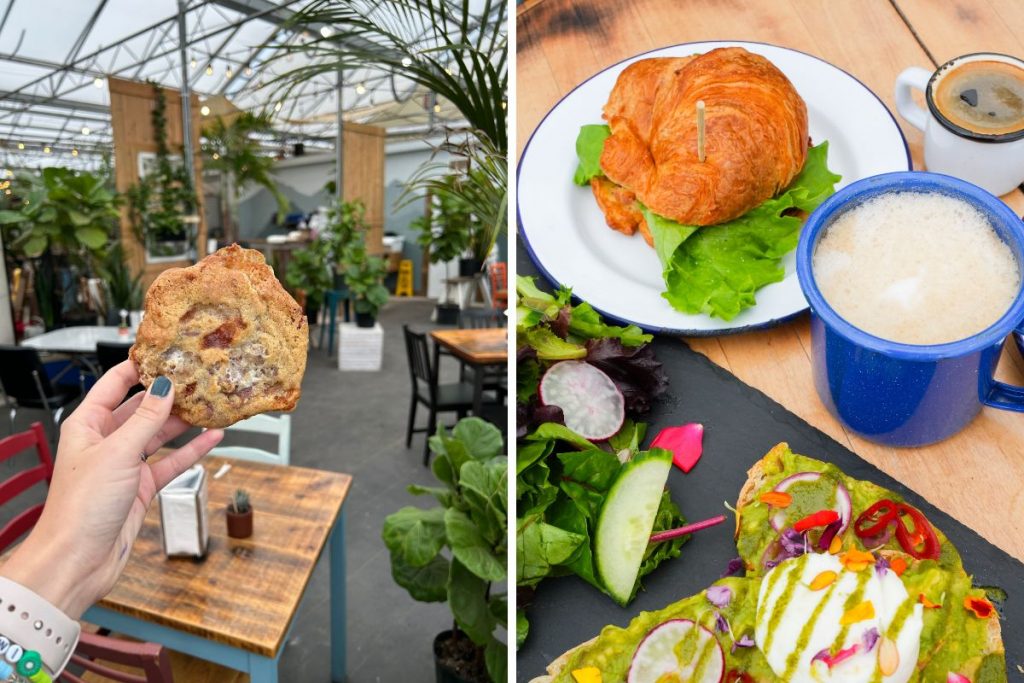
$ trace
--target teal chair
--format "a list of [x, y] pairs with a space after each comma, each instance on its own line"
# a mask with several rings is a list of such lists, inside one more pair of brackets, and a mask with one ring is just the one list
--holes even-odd
[[324, 334], [328, 331], [328, 345], [327, 349], [329, 356], [333, 353], [335, 338], [335, 330], [339, 305], [343, 307], [343, 318], [346, 323], [350, 321], [349, 293], [347, 288], [329, 290], [325, 293], [320, 319], [329, 318], [329, 325], [321, 324], [318, 348], [324, 349]]

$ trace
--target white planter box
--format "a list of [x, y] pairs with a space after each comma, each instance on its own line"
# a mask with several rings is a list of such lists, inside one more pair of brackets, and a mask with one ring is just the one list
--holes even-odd
[[339, 323], [338, 366], [341, 371], [380, 371], [382, 364], [383, 338], [383, 331], [379, 323], [375, 324], [373, 328], [362, 328], [353, 323]]

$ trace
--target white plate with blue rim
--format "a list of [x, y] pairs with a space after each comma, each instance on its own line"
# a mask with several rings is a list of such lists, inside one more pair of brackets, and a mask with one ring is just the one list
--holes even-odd
[[604, 315], [623, 324], [635, 324], [648, 331], [693, 336], [724, 335], [774, 326], [803, 313], [808, 306], [797, 281], [794, 253], [784, 257], [785, 278], [756, 291], [757, 303], [730, 320], [677, 311], [661, 296], [665, 289], [659, 258], [638, 234], [629, 237], [608, 228], [589, 187], [579, 187], [571, 182], [578, 162], [574, 144], [581, 125], [603, 122], [600, 113], [618, 76], [627, 65], [644, 58], [693, 55], [721, 47], [738, 46], [768, 58], [787, 76], [807, 104], [810, 136], [815, 144], [828, 140], [828, 168], [843, 177], [836, 189], [863, 178], [887, 172], [913, 170], [908, 145], [893, 115], [877, 96], [853, 76], [819, 58], [798, 51], [767, 44], [736, 41], [710, 41], [681, 44], [637, 55], [599, 72], [572, 90], [547, 114], [528, 141], [519, 164], [517, 178], [518, 233], [537, 268], [554, 284], [571, 287], [575, 296], [589, 303]]

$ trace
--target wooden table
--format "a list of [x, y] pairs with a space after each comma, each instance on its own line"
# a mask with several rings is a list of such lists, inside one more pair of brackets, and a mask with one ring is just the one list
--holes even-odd
[[434, 368], [438, 365], [438, 347], [444, 347], [462, 361], [474, 367], [474, 404], [473, 411], [475, 415], [481, 415], [485, 368], [493, 366], [507, 367], [508, 355], [508, 338], [506, 328], [496, 328], [468, 329], [444, 329], [431, 331], [430, 335], [435, 343]]
[[[273, 466], [220, 457], [207, 457], [202, 461], [209, 475], [209, 549], [204, 561], [166, 557], [163, 553], [158, 504], [151, 505], [124, 572], [111, 593], [83, 616], [85, 620], [117, 632], [164, 646], [250, 674], [251, 683], [277, 683], [279, 659], [314, 568], [328, 541], [330, 566], [331, 674], [334, 683], [346, 680], [344, 503], [353, 479], [349, 475], [289, 466]], [[254, 509], [254, 535], [239, 541], [226, 536], [225, 506], [236, 489], [249, 491]], [[218, 480], [212, 477], [227, 462], [232, 468]], [[293, 680], [286, 673], [281, 680]]]
[[[801, 50], [822, 58], [851, 73], [877, 93], [895, 115], [894, 85], [897, 74], [910, 65], [932, 68], [958, 55], [984, 50], [1024, 55], [1024, 4], [1013, 0], [959, 0], [950, 3], [927, 0], [770, 0], [724, 3], [713, 0], [635, 0], [631, 2], [602, 2], [598, 0], [527, 0], [517, 12], [518, 146], [520, 151], [546, 112], [574, 86], [600, 70], [640, 52], [684, 42], [721, 39], [763, 41]], [[686, 340], [693, 348], [768, 395], [979, 532], [992, 543], [1024, 561], [1024, 525], [1011, 521], [1024, 519], [1024, 416], [987, 408], [965, 431], [946, 441], [926, 448], [896, 449], [878, 445], [849, 433], [830, 415], [818, 399], [811, 378], [809, 324], [806, 317], [768, 331], [726, 337]], [[1024, 385], [1024, 364], [1015, 349], [1006, 352], [997, 375], [1005, 381]], [[922, 134], [896, 115], [911, 147], [915, 168], [923, 169]], [[1017, 190], [1003, 199], [1019, 214], [1024, 210], [1024, 194]]]

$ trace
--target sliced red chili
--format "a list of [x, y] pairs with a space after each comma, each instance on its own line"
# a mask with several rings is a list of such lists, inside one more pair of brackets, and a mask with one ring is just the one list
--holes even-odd
[[796, 522], [793, 527], [795, 531], [801, 533], [815, 527], [822, 527], [827, 526], [839, 520], [839, 514], [834, 510], [822, 510], [809, 515]]
[[889, 499], [882, 499], [873, 504], [856, 519], [854, 525], [854, 532], [860, 538], [868, 538], [877, 536], [883, 532], [896, 517], [898, 504]]
[[[919, 510], [903, 503], [898, 503], [896, 517], [896, 536], [903, 550], [917, 559], [930, 559], [937, 560], [940, 556], [940, 544], [934, 531], [927, 519]], [[913, 523], [913, 527], [908, 529], [905, 518], [909, 518]]]

